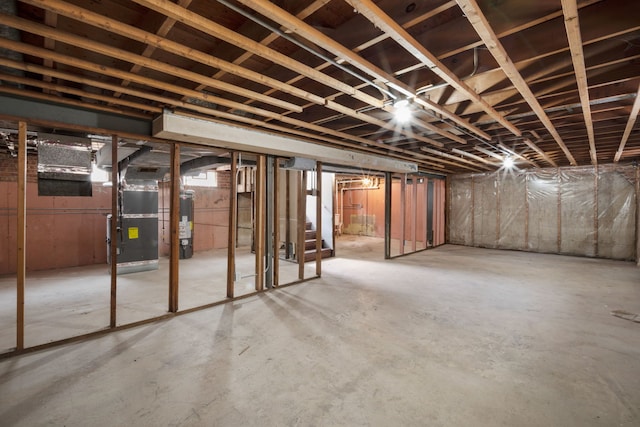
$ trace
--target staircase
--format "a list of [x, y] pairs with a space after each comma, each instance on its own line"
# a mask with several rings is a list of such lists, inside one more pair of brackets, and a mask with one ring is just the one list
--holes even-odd
[[[312, 229], [312, 222], [306, 222], [305, 227], [305, 243], [304, 258], [305, 262], [315, 261], [316, 257], [316, 244], [317, 238], [316, 231]], [[321, 258], [326, 258], [331, 257], [332, 253], [331, 248], [327, 247], [324, 238], [322, 241]]]

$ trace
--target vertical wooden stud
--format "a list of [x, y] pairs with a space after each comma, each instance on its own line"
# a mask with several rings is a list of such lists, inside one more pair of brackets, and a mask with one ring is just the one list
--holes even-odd
[[407, 174], [403, 174], [401, 179], [400, 200], [400, 216], [401, 221], [400, 228], [401, 233], [399, 253], [400, 255], [404, 254], [404, 250], [406, 234], [406, 194]]
[[290, 170], [286, 170], [285, 175], [285, 259], [288, 260], [292, 258], [291, 249], [291, 194], [291, 177]]
[[559, 168], [557, 170], [558, 183], [557, 206], [557, 252], [561, 254], [562, 229], [561, 206], [561, 187], [562, 179], [561, 174]]
[[636, 262], [639, 267], [640, 265], [640, 167], [636, 166], [635, 169], [635, 181], [636, 205]]
[[384, 204], [385, 208], [385, 259], [391, 259], [391, 240], [392, 238], [391, 233], [392, 211], [392, 174], [389, 172], [385, 172], [385, 200]]
[[238, 156], [237, 152], [231, 152], [230, 184], [229, 195], [230, 201], [229, 210], [228, 233], [227, 271], [227, 298], [234, 298], [235, 271], [235, 262], [237, 231], [237, 215], [238, 211], [237, 190], [238, 183], [237, 176], [237, 164]]
[[322, 254], [322, 180], [322, 163], [317, 161], [316, 168], [316, 274], [319, 278], [321, 276]]
[[306, 222], [306, 205], [307, 183], [307, 172], [303, 170], [300, 174], [298, 197], [298, 217], [297, 224], [298, 222], [297, 245], [296, 252], [299, 267], [298, 276], [300, 280], [304, 279], [305, 250]]
[[179, 270], [179, 238], [180, 182], [180, 148], [179, 144], [175, 143], [171, 145], [171, 170], [170, 175], [171, 179], [170, 196], [170, 251], [169, 286], [169, 311], [174, 313], [178, 311]]
[[276, 287], [279, 285], [279, 269], [280, 239], [280, 175], [279, 160], [277, 157], [273, 159], [274, 165], [273, 194], [270, 196], [274, 198], [273, 205], [273, 263], [272, 261], [273, 269], [273, 286]]
[[599, 227], [598, 208], [599, 210], [598, 201], [598, 178], [599, 168], [596, 163], [594, 166], [594, 236], [593, 240], [594, 250], [594, 256], [598, 257], [599, 248], [598, 243], [599, 231]]
[[524, 250], [529, 250], [529, 200], [528, 196], [529, 188], [528, 190], [529, 177], [529, 173], [525, 173], [524, 194], [525, 217], [524, 228]]
[[496, 234], [495, 247], [497, 248], [501, 246], [499, 244], [500, 240], [500, 225], [501, 217], [500, 213], [501, 205], [501, 193], [502, 187], [500, 179], [500, 175], [498, 174], [495, 182], [496, 194]]
[[265, 199], [266, 171], [266, 155], [258, 155], [255, 184], [255, 209], [256, 217], [254, 222], [255, 232], [255, 285], [255, 291], [261, 291], [264, 289], [265, 243], [265, 231], [266, 225], [265, 218], [266, 214], [265, 210], [266, 206]]
[[417, 248], [417, 216], [418, 206], [417, 197], [418, 193], [417, 191], [418, 177], [413, 175], [412, 184], [412, 200], [411, 225], [412, 230], [411, 233], [411, 240], [412, 238], [411, 247], [413, 252], [416, 252]]
[[476, 195], [475, 182], [471, 174], [471, 246], [475, 246], [476, 240], [476, 220], [475, 216], [476, 206]]
[[27, 170], [27, 122], [19, 121], [19, 133], [17, 191], [18, 200], [17, 201], [17, 309], [16, 314], [17, 318], [16, 339], [16, 347], [18, 351], [24, 349], [24, 318], [26, 267], [26, 192]]
[[111, 172], [111, 211], [110, 234], [110, 259], [111, 263], [110, 268], [110, 322], [109, 324], [112, 329], [116, 326], [117, 306], [117, 260], [118, 234], [118, 224], [119, 220], [118, 213], [119, 173], [120, 173], [117, 153], [118, 149], [118, 136], [113, 134], [111, 148], [112, 163]]

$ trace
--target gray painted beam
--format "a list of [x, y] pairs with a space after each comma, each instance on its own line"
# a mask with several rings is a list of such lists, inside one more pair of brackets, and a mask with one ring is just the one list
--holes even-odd
[[25, 121], [34, 120], [40, 120], [54, 122], [63, 125], [81, 126], [89, 128], [95, 128], [116, 133], [125, 133], [151, 137], [151, 121], [143, 119], [86, 109], [22, 97], [12, 96], [5, 94], [0, 94], [0, 115], [19, 117]]

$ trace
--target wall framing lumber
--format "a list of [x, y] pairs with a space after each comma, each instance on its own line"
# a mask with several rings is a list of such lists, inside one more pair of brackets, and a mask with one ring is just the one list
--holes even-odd
[[112, 135], [111, 150], [112, 165], [111, 166], [111, 210], [110, 233], [111, 239], [109, 247], [111, 264], [110, 269], [110, 328], [116, 327], [117, 311], [117, 231], [119, 218], [118, 215], [118, 205], [119, 177], [120, 173], [117, 153], [118, 139], [118, 135]]
[[174, 313], [178, 311], [179, 279], [179, 227], [180, 187], [180, 145], [174, 142], [171, 146], [171, 170], [170, 174], [171, 178], [170, 205], [170, 249], [169, 272], [169, 300], [168, 311]]
[[17, 238], [16, 242], [17, 260], [17, 284], [16, 289], [17, 293], [16, 332], [16, 350], [24, 350], [25, 304], [26, 259], [26, 191], [27, 169], [27, 123], [21, 120], [18, 125], [19, 129], [18, 166], [17, 187]]
[[237, 171], [238, 153], [234, 151], [231, 152], [230, 188], [229, 193], [230, 200], [229, 213], [227, 265], [227, 290], [226, 294], [227, 298], [234, 298], [235, 272], [235, 262], [237, 234], [237, 218], [238, 212], [237, 189]]

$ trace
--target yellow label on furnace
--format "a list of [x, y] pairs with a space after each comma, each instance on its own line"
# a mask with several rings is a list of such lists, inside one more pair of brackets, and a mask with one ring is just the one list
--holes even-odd
[[128, 238], [131, 239], [138, 239], [139, 235], [138, 230], [139, 232], [138, 227], [132, 227], [128, 228]]

